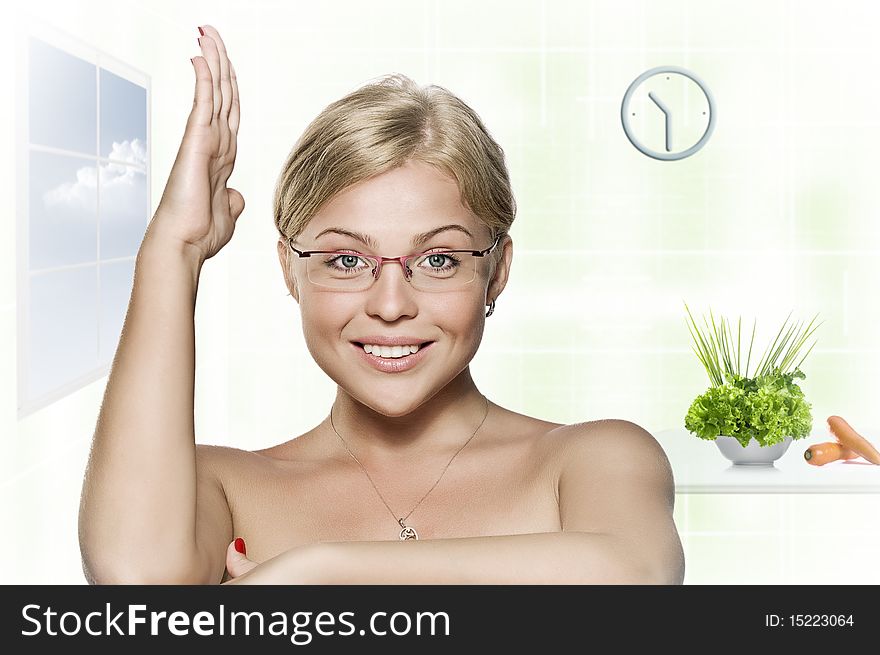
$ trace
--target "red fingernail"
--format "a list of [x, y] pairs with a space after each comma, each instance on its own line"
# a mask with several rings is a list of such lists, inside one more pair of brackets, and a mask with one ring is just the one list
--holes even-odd
[[236, 538], [234, 542], [234, 546], [237, 551], [242, 554], [246, 556], [246, 548], [244, 540], [241, 538]]
[[200, 27], [198, 27], [198, 29], [201, 35], [203, 35], [205, 34], [204, 30]]
[[200, 47], [201, 47], [200, 38], [197, 38], [197, 42]]

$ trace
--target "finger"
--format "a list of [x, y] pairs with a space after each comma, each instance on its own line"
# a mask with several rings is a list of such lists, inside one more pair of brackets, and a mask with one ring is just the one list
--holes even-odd
[[227, 548], [226, 561], [226, 567], [231, 577], [236, 578], [246, 573], [258, 565], [257, 563], [248, 559], [245, 554], [238, 552], [235, 548], [235, 541], [231, 541]]
[[210, 76], [210, 71], [206, 61], [202, 56], [197, 56], [191, 59], [195, 72], [196, 78], [193, 109], [189, 119], [199, 125], [209, 125], [211, 121], [213, 108], [213, 99], [212, 82]]
[[222, 93], [220, 83], [221, 70], [220, 67], [220, 55], [215, 41], [207, 33], [198, 39], [203, 55], [208, 63], [212, 78], [213, 100], [213, 116], [218, 116], [222, 102]]
[[237, 136], [240, 118], [240, 112], [239, 95], [236, 72], [231, 61], [230, 62], [230, 74], [232, 90], [232, 103], [229, 116], [229, 127], [233, 134]]
[[218, 31], [212, 25], [203, 25], [203, 29], [214, 41], [218, 51], [220, 68], [220, 76], [221, 104], [219, 110], [219, 114], [215, 114], [227, 120], [231, 105], [232, 91], [230, 80], [229, 65], [228, 57], [224, 43]]
[[235, 189], [231, 188], [227, 188], [227, 192], [229, 201], [230, 213], [234, 220], [240, 216], [245, 207], [245, 202], [242, 194]]

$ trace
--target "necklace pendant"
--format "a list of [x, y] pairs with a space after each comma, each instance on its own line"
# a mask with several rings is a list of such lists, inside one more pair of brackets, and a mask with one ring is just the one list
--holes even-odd
[[414, 528], [410, 526], [405, 525], [402, 518], [398, 521], [402, 528], [399, 534], [400, 540], [408, 540], [413, 539], [418, 540], [418, 535]]

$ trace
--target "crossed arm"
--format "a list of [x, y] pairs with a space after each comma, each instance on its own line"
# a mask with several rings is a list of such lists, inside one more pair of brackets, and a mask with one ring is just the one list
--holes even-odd
[[667, 457], [652, 435], [634, 423], [621, 420], [604, 420], [558, 428], [561, 460], [558, 494], [562, 532], [426, 540], [322, 542], [292, 549], [247, 571], [233, 579], [229, 584], [682, 584], [684, 575], [684, 554], [673, 518], [674, 483]]

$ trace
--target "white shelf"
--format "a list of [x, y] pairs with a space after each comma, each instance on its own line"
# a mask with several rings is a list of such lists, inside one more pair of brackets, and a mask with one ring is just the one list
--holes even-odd
[[[861, 458], [849, 461], [837, 461], [821, 466], [809, 465], [802, 455], [809, 445], [835, 440], [823, 424], [806, 438], [793, 441], [787, 451], [771, 466], [762, 467], [734, 465], [723, 456], [715, 443], [695, 436], [683, 428], [651, 432], [663, 447], [672, 466], [677, 493], [880, 493], [880, 466], [872, 464]], [[880, 435], [880, 430], [865, 430], [862, 435]], [[880, 437], [871, 441], [880, 445]]]

